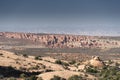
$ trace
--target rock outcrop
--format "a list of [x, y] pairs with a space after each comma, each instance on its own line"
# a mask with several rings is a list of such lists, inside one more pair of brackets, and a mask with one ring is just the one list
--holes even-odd
[[104, 65], [103, 61], [101, 60], [100, 59], [98, 56], [93, 56], [89, 63], [91, 65], [95, 67], [103, 67]]
[[113, 46], [117, 46], [119, 45], [117, 41], [109, 41], [99, 40], [98, 37], [86, 36], [74, 35], [54, 34], [40, 34], [28, 33], [24, 33], [8, 32], [0, 32], [0, 37], [10, 38], [15, 39], [20, 39], [29, 40], [34, 42], [38, 42], [45, 45], [46, 46], [48, 47], [59, 48], [57, 47], [62, 48], [66, 48], [64, 47], [68, 48], [66, 47], [71, 48], [86, 47], [90, 48], [91, 47], [97, 47], [95, 48], [100, 47], [104, 47], [112, 45]]

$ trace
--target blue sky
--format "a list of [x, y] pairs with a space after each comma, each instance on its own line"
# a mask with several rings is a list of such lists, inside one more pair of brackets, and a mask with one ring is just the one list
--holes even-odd
[[4, 31], [23, 32], [28, 32], [51, 33], [63, 33], [73, 34], [96, 35], [115, 35], [119, 36], [120, 34], [120, 0], [0, 0], [0, 31]]

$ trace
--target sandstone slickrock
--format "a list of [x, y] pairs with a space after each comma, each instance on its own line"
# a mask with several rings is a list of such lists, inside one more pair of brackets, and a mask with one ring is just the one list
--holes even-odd
[[104, 65], [103, 61], [101, 60], [100, 59], [98, 56], [93, 56], [91, 60], [90, 61], [90, 65], [94, 66], [95, 67], [103, 67]]

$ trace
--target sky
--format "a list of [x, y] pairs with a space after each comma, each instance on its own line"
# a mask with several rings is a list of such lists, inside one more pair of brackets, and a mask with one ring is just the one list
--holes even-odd
[[120, 36], [120, 0], [0, 0], [0, 32], [4, 31], [13, 32], [26, 32], [45, 33], [50, 33], [65, 34], [69, 34], [88, 35], [95, 35]]

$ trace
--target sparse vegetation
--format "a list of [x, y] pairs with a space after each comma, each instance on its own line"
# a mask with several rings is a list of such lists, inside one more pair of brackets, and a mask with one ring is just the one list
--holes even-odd
[[22, 54], [22, 56], [28, 58], [28, 55], [26, 54]]
[[41, 56], [35, 56], [35, 60], [42, 60]]
[[20, 75], [20, 79], [21, 78], [25, 80], [37, 80], [37, 77], [34, 75], [29, 76], [23, 73]]
[[108, 64], [112, 64], [114, 62], [112, 60], [108, 60]]
[[65, 62], [62, 62], [62, 65], [67, 66], [69, 66], [69, 64]]
[[58, 64], [62, 65], [62, 61], [60, 60], [56, 60], [55, 63]]
[[37, 77], [35, 75], [31, 75], [31, 76], [25, 79], [26, 80], [37, 80]]
[[94, 66], [89, 66], [86, 70], [87, 73], [98, 73], [98, 72], [97, 68], [93, 67]]
[[55, 75], [54, 77], [49, 80], [67, 80], [65, 79]]
[[36, 66], [32, 66], [28, 69], [33, 70], [38, 70], [40, 68], [37, 64]]
[[70, 64], [75, 64], [76, 62], [77, 61], [73, 60], [68, 63]]
[[99, 74], [99, 80], [120, 80], [120, 68], [119, 70], [118, 66], [107, 66], [103, 68]]
[[82, 77], [77, 75], [74, 75], [70, 77], [69, 76], [68, 80], [83, 80], [83, 78]]
[[58, 64], [65, 66], [69, 66], [69, 64], [65, 62], [63, 62], [60, 60], [56, 60], [55, 63]]
[[[12, 57], [9, 55], [4, 55], [3, 53], [4, 57], [0, 56], [2, 59], [5, 58], [7, 59], [7, 56], [9, 56], [8, 61], [10, 58], [12, 62], [8, 65], [12, 65], [8, 67], [0, 67], [0, 79], [5, 80], [3, 79], [9, 78], [9, 80], [17, 80], [17, 78], [19, 78], [27, 80], [35, 80], [37, 79], [36, 76], [37, 75], [47, 73], [53, 73], [53, 75], [58, 75], [53, 72], [55, 72], [59, 74], [60, 75], [58, 76], [55, 76], [50, 80], [67, 80], [65, 79], [60, 77], [62, 74], [58, 72], [61, 71], [69, 71], [71, 72], [69, 73], [74, 75], [70, 77], [69, 78], [68, 80], [83, 80], [87, 79], [89, 80], [89, 75], [93, 76], [93, 79], [96, 79], [97, 76], [98, 80], [120, 80], [120, 63], [115, 60], [103, 61], [108, 65], [102, 68], [99, 68], [91, 66], [88, 61], [88, 64], [83, 63], [85, 62], [74, 60], [70, 61], [70, 62], [63, 59], [57, 58], [53, 58], [47, 59], [46, 57], [42, 59], [46, 59], [41, 61], [41, 56], [37, 56], [35, 57], [29, 56], [25, 54], [23, 56], [12, 54], [13, 56]], [[75, 75], [73, 74], [74, 72], [80, 74], [81, 72], [85, 74], [82, 75]], [[86, 68], [81, 70], [79, 69], [83, 66], [80, 65], [85, 65]], [[37, 80], [44, 80], [43, 77], [44, 77], [43, 75], [42, 78], [37, 78], [39, 79]], [[14, 58], [15, 55], [16, 56], [18, 57], [16, 57]], [[57, 55], [59, 55], [58, 53]], [[29, 58], [26, 58], [27, 57]], [[56, 60], [57, 59], [59, 60]], [[58, 64], [60, 65], [57, 65]]]

